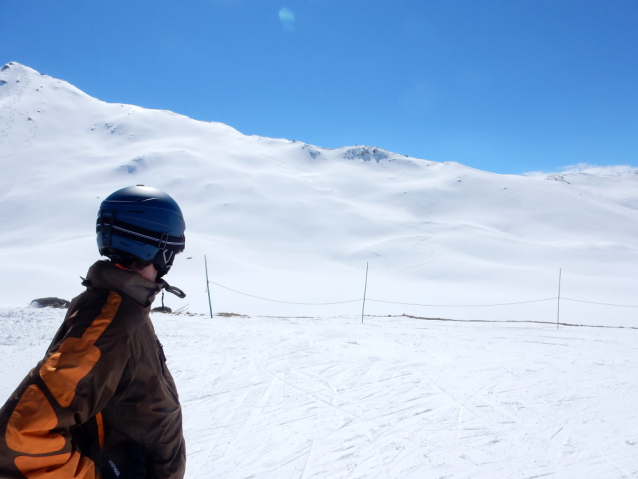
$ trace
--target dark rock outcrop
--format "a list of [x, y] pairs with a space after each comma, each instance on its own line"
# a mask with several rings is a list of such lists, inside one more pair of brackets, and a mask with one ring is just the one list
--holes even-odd
[[34, 307], [43, 308], [48, 307], [53, 308], [68, 309], [70, 302], [66, 300], [60, 298], [54, 297], [47, 297], [43, 298], [35, 299], [29, 304]]

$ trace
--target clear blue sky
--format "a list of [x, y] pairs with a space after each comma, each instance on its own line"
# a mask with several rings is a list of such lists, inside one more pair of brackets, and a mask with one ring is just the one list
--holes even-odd
[[194, 118], [227, 123], [244, 133], [292, 139], [327, 147], [363, 144], [379, 146], [395, 152], [436, 161], [456, 161], [485, 170], [507, 173], [557, 169], [574, 163], [638, 165], [638, 0], [539, 0], [432, 1], [420, 0], [113, 0], [106, 2], [79, 0], [0, 0], [0, 64], [16, 61], [69, 82], [101, 100], [171, 110]]

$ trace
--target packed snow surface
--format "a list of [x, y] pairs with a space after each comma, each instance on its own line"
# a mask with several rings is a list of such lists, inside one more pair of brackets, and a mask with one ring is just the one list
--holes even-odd
[[[363, 325], [357, 317], [320, 318], [216, 317], [153, 314], [152, 318], [166, 352], [182, 400], [187, 451], [187, 479], [279, 478], [283, 479], [392, 478], [575, 478], [638, 478], [638, 429], [636, 361], [638, 357], [637, 330], [608, 328], [556, 327], [552, 325], [504, 323], [456, 323], [392, 317], [366, 319]], [[63, 317], [64, 311], [32, 308], [0, 308], [0, 359], [0, 397], [7, 397], [40, 358]]]

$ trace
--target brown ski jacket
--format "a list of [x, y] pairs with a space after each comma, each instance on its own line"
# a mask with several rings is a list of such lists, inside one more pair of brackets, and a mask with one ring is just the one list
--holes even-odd
[[137, 274], [122, 270], [104, 261], [99, 261], [90, 268], [87, 278], [87, 290], [73, 300], [63, 323], [44, 357], [23, 381], [0, 411], [0, 478], [57, 479], [96, 479], [100, 477], [96, 464], [132, 444], [140, 445], [148, 451], [147, 474], [148, 479], [182, 479], [185, 471], [185, 446], [182, 430], [182, 415], [175, 384], [167, 368], [164, 354], [149, 317], [151, 303], [164, 284], [149, 281]]

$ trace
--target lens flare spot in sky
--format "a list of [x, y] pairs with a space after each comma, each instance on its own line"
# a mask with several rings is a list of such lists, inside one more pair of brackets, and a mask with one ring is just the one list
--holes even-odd
[[285, 31], [288, 32], [295, 32], [295, 15], [293, 11], [288, 8], [284, 7], [279, 12], [279, 18]]

